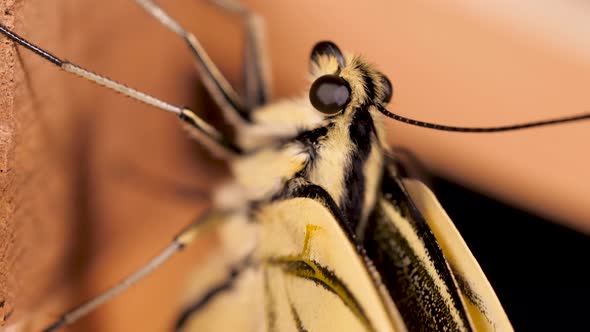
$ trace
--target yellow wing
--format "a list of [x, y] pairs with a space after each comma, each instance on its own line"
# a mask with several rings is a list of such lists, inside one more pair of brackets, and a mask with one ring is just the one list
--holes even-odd
[[241, 213], [220, 213], [217, 231], [219, 244], [193, 274], [183, 294], [184, 301], [175, 325], [174, 330], [185, 332], [198, 332], [209, 331], [213, 332], [236, 331], [262, 331], [259, 327], [263, 322], [264, 317], [262, 271], [254, 260], [252, 251], [256, 244], [258, 229], [257, 224], [249, 222]]
[[273, 203], [262, 209], [258, 217], [263, 226], [260, 241], [261, 260], [265, 263], [268, 283], [267, 314], [275, 318], [275, 326], [269, 326], [268, 331], [377, 331], [381, 332], [406, 330], [400, 316], [383, 287], [376, 273], [357, 250], [343, 230], [336, 216], [327, 208], [318, 201], [308, 198], [294, 198]]
[[477, 331], [512, 331], [513, 329], [504, 310], [490, 284], [471, 252], [454, 225], [430, 189], [418, 180], [404, 179], [403, 184], [414, 203], [426, 220], [438, 242], [446, 258], [455, 277], [470, 319]]
[[[367, 263], [367, 258], [359, 254], [333, 212], [319, 201], [312, 198], [296, 197], [277, 201], [261, 206], [248, 224], [255, 225], [256, 232], [227, 223], [232, 228], [221, 231], [224, 250], [218, 251], [208, 264], [202, 266], [192, 285], [192, 296], [178, 322], [176, 330], [185, 332], [210, 331], [237, 331], [298, 332], [305, 331], [382, 332], [407, 331], [400, 316], [379, 279], [379, 275]], [[236, 242], [249, 241], [256, 238], [256, 245], [250, 253], [240, 256], [226, 254]]]
[[[414, 328], [446, 327], [452, 330], [508, 331], [512, 328], [499, 302], [477, 263], [432, 193], [419, 182], [405, 180], [403, 188], [397, 186], [394, 177], [385, 177], [383, 196], [372, 215], [362, 246], [348, 227], [326, 193], [323, 200], [320, 191], [275, 201], [258, 208], [250, 221], [236, 218], [223, 231], [223, 249], [210, 265], [203, 266], [199, 289], [179, 320], [178, 331], [344, 331], [405, 331], [408, 323]], [[251, 251], [235, 248], [252, 242]], [[421, 217], [414, 205], [423, 213]], [[242, 252], [230, 255], [226, 252]]]

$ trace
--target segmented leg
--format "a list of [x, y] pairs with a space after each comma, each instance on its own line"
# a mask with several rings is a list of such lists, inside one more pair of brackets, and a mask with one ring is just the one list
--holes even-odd
[[268, 102], [271, 94], [270, 87], [270, 72], [268, 54], [265, 45], [264, 25], [260, 17], [237, 1], [229, 0], [208, 0], [212, 3], [220, 7], [226, 11], [242, 16], [245, 27], [245, 44], [243, 68], [243, 80], [245, 95], [245, 101], [249, 108], [253, 109]]
[[167, 261], [176, 253], [185, 247], [193, 243], [196, 238], [208, 230], [221, 224], [223, 220], [215, 215], [206, 215], [195, 222], [175, 237], [170, 245], [169, 245], [147, 263], [111, 288], [99, 295], [93, 298], [64, 314], [56, 321], [43, 330], [45, 332], [50, 332], [71, 324], [94, 310], [101, 305], [123, 292], [136, 283], [148, 275]]
[[[164, 26], [185, 40], [187, 45], [194, 55], [197, 61], [197, 66], [201, 79], [205, 86], [224, 113], [224, 115], [232, 124], [238, 128], [250, 122], [249, 114], [251, 103], [248, 101], [251, 97], [241, 98], [231, 86], [210, 58], [196, 37], [191, 33], [187, 31], [175, 20], [170, 16], [157, 4], [153, 1], [149, 0], [136, 0], [136, 2]], [[253, 27], [248, 29], [250, 35], [256, 35], [257, 28], [256, 27], [255, 19], [250, 20], [249, 14], [240, 6], [232, 5], [222, 5], [223, 8], [234, 11], [239, 11], [248, 17], [247, 25]], [[254, 69], [248, 69], [248, 75], [254, 74], [253, 80], [260, 81], [263, 75], [258, 73], [255, 67], [260, 67], [251, 64], [256, 60], [247, 60], [247, 67], [252, 66]], [[255, 86], [249, 88], [247, 95], [261, 94], [264, 89]], [[246, 52], [250, 53], [247, 57], [258, 56], [258, 46], [253, 46], [246, 49], [255, 49]], [[253, 102], [254, 106], [260, 104]], [[254, 100], [260, 99], [252, 97]], [[257, 41], [253, 41], [257, 45]]]

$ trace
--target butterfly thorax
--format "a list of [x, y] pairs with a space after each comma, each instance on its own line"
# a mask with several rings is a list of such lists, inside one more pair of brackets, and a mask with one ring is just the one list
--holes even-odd
[[358, 57], [348, 57], [344, 67], [338, 67], [336, 58], [324, 56], [317, 59], [312, 70], [312, 80], [327, 73], [344, 77], [350, 86], [351, 96], [347, 106], [338, 114], [327, 116], [320, 113], [311, 104], [308, 97], [282, 101], [257, 109], [252, 114], [254, 125], [247, 130], [238, 134], [243, 145], [250, 152], [232, 162], [231, 167], [236, 182], [222, 189], [218, 197], [218, 203], [224, 207], [240, 205], [247, 206], [253, 202], [269, 201], [281, 191], [289, 179], [300, 177], [325, 189], [337, 204], [353, 228], [364, 224], [379, 191], [377, 187], [381, 177], [384, 147], [384, 129], [376, 106], [383, 97], [385, 90], [382, 75]]

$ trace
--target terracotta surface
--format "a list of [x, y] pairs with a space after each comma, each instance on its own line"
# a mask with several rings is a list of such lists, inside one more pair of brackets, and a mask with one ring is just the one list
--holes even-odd
[[[51, 174], [44, 174], [43, 179], [54, 181], [63, 192], [57, 193], [44, 190], [45, 184], [32, 183], [26, 187], [18, 183], [8, 185], [8, 195], [1, 198], [9, 200], [21, 192], [35, 217], [46, 215], [43, 230], [26, 216], [6, 215], [7, 235], [23, 233], [21, 237], [1, 244], [5, 247], [2, 254], [11, 264], [2, 264], [2, 272], [7, 275], [1, 294], [7, 298], [5, 307], [16, 307], [15, 314], [8, 323], [18, 321], [28, 312], [37, 311], [33, 325], [35, 331], [67, 308], [94, 295], [140, 265], [169, 241], [174, 234], [204, 209], [202, 189], [210, 187], [223, 171], [223, 167], [202, 155], [202, 151], [179, 128], [177, 120], [65, 74], [20, 50], [23, 57], [22, 63], [40, 105], [33, 106], [29, 95], [19, 95], [25, 88], [16, 85], [16, 99], [29, 108], [7, 107], [1, 114], [23, 114], [22, 126], [36, 114], [43, 116], [38, 126], [48, 124], [48, 134], [58, 137], [50, 140], [35, 132], [26, 136], [27, 142], [7, 144], [8, 160], [17, 173], [12, 181], [30, 177], [27, 167], [37, 166]], [[161, 92], [160, 97], [183, 104], [194, 104], [196, 86], [189, 54], [182, 55], [183, 46], [130, 3], [82, 5], [77, 1], [61, 1], [57, 7], [46, 6], [40, 1], [26, 1], [26, 6], [3, 4], [22, 15], [23, 19], [15, 26], [19, 32], [57, 54], [148, 91]], [[129, 296], [113, 303], [72, 328], [82, 330], [162, 330], [170, 324], [170, 317], [179, 310], [176, 305], [186, 275], [204, 243], [184, 253], [165, 270], [132, 290]], [[22, 146], [29, 141], [46, 144], [47, 156], [12, 150]], [[53, 201], [50, 211], [30, 200], [37, 196]], [[10, 66], [5, 75], [25, 80], [21, 70], [13, 71]], [[10, 136], [31, 132], [29, 128], [11, 128]], [[156, 317], [160, 319], [139, 322], [128, 311], [139, 313], [138, 317]], [[52, 147], [61, 151], [61, 159], [57, 160]], [[27, 302], [14, 304], [15, 294]], [[4, 42], [9, 53], [14, 51], [9, 42]], [[127, 24], [135, 29], [117, 31]], [[72, 266], [72, 271], [64, 271], [64, 265]], [[41, 230], [46, 237], [39, 241]], [[149, 43], [152, 38], [163, 42]], [[104, 27], [105, 19], [113, 20]], [[16, 164], [22, 157], [24, 165]]]
[[[0, 231], [0, 296], [7, 298], [6, 307], [14, 307], [17, 293], [20, 300], [11, 322], [40, 307], [34, 324], [39, 325], [57, 316], [65, 308], [90, 297], [136, 268], [167, 243], [176, 232], [208, 205], [201, 195], [221, 180], [225, 169], [185, 136], [173, 117], [68, 76], [20, 49], [21, 62], [10, 42], [0, 40], [1, 105], [0, 120]], [[366, 55], [388, 75], [397, 89], [391, 110], [420, 119], [458, 125], [498, 125], [590, 111], [587, 89], [590, 82], [590, 68], [582, 45], [567, 38], [550, 38], [552, 26], [528, 28], [513, 12], [511, 19], [500, 19], [487, 6], [484, 13], [457, 0], [443, 6], [433, 0], [413, 1], [371, 1], [366, 2], [318, 1], [282, 2], [246, 1], [266, 19], [276, 96], [290, 96], [304, 90], [308, 53], [316, 40], [331, 39], [345, 49]], [[442, 133], [391, 123], [391, 141], [412, 150], [432, 169], [491, 195], [586, 231], [590, 231], [589, 157], [586, 153], [590, 122], [492, 136]], [[199, 91], [190, 57], [183, 44], [128, 1], [94, 1], [66, 0], [50, 3], [42, 0], [0, 1], [0, 18], [25, 36], [65, 58], [179, 105], [199, 105], [194, 91]], [[160, 271], [70, 329], [84, 331], [161, 331], [171, 326], [186, 275], [197, 263], [210, 241], [189, 249]], [[162, 1], [200, 40], [233, 83], [239, 82], [240, 26], [236, 19], [196, 0]]]
[[[79, 211], [75, 201], [79, 179], [75, 165], [78, 157], [74, 122], [76, 117], [67, 109], [63, 76], [55, 76], [55, 72], [40, 61], [15, 48], [3, 37], [0, 44], [0, 157], [0, 303], [4, 304], [0, 311], [0, 327], [7, 320], [13, 322], [21, 319], [29, 310], [51, 303], [55, 305], [66, 302], [73, 288], [60, 288], [75, 279], [77, 268], [70, 264], [75, 260], [77, 246], [74, 237], [80, 224], [72, 222]], [[54, 43], [58, 40], [55, 13], [47, 6], [42, 4], [34, 8], [19, 1], [0, 1], [0, 16], [3, 23], [27, 34], [34, 32], [38, 40], [43, 43]], [[27, 24], [23, 24], [22, 17], [35, 17], [36, 28]], [[38, 11], [43, 11], [44, 15], [38, 15]]]

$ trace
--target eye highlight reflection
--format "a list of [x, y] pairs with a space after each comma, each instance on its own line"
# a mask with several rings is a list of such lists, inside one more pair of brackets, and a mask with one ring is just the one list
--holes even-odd
[[335, 75], [325, 75], [318, 78], [311, 86], [309, 95], [312, 105], [319, 111], [328, 115], [332, 115], [337, 113], [344, 109], [349, 102], [351, 97], [351, 90], [348, 82], [339, 76]]

